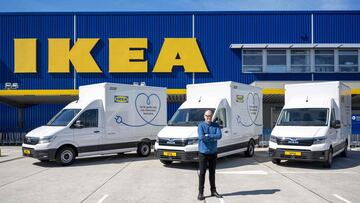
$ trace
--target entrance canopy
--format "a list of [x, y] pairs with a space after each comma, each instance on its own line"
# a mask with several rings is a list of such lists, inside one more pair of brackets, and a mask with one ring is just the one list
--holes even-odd
[[[79, 90], [0, 90], [0, 102], [12, 106], [22, 108], [38, 104], [48, 104], [65, 103], [69, 103], [78, 99]], [[284, 103], [284, 88], [285, 84], [308, 83], [314, 81], [257, 81], [250, 84], [251, 85], [262, 88], [263, 94], [263, 99], [264, 103]], [[182, 102], [186, 100], [186, 89], [167, 89], [167, 98], [168, 102]], [[352, 88], [352, 100], [353, 104], [360, 104], [360, 82], [356, 81], [346, 81], [344, 83]]]

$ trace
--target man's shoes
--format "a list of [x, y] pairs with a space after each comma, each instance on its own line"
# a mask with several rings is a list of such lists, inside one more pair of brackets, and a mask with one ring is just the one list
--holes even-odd
[[200, 192], [199, 193], [197, 199], [200, 201], [205, 199], [204, 194]]
[[216, 190], [215, 191], [211, 191], [211, 196], [214, 196], [218, 198], [223, 198]]

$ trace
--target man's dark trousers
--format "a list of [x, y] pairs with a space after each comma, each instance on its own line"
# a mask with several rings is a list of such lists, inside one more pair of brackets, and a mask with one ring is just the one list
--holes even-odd
[[211, 191], [216, 191], [215, 180], [215, 174], [216, 166], [217, 154], [205, 154], [199, 153], [199, 192], [202, 193], [204, 192], [205, 175], [206, 173], [207, 165], [209, 169], [209, 175], [210, 187]]

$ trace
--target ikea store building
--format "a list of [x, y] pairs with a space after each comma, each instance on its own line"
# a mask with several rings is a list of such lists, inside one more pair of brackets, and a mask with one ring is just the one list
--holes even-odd
[[130, 84], [144, 82], [149, 86], [160, 86], [168, 88], [168, 119], [186, 98], [186, 84], [225, 81], [232, 81], [249, 84], [263, 88], [264, 100], [264, 130], [271, 129], [284, 103], [284, 84], [317, 81], [342, 81], [352, 88], [353, 134], [360, 134], [360, 11], [277, 11], [275, 12], [149, 12], [103, 13], [0, 13], [0, 133], [25, 132], [44, 124], [68, 103], [77, 99], [79, 86], [96, 83], [107, 82]]

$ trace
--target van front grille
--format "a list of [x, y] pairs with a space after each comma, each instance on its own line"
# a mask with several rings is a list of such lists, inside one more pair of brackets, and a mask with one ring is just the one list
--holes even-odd
[[159, 138], [159, 145], [170, 146], [186, 146], [187, 144], [187, 140], [185, 139], [181, 139], [167, 138], [163, 139], [165, 138]]
[[282, 145], [300, 146], [310, 146], [312, 145], [314, 140], [312, 139], [314, 138], [288, 138], [280, 139], [282, 138], [277, 138], [277, 144]]
[[24, 144], [34, 145], [38, 144], [39, 140], [39, 138], [31, 137], [25, 137], [24, 142]]

